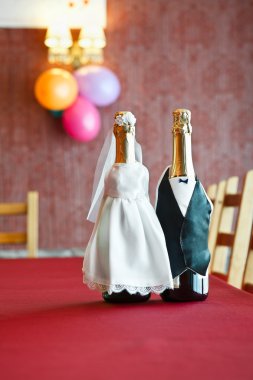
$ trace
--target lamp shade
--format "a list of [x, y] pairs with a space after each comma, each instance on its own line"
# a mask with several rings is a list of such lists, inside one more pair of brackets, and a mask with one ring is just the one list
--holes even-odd
[[104, 31], [102, 27], [100, 26], [93, 26], [87, 25], [86, 27], [81, 29], [79, 36], [78, 43], [80, 47], [85, 48], [98, 48], [103, 49], [106, 45], [106, 40]]
[[72, 36], [70, 30], [65, 24], [61, 23], [56, 23], [56, 24], [49, 27], [46, 34], [45, 40], [44, 42], [47, 47], [52, 48], [67, 48], [71, 47], [73, 43]]

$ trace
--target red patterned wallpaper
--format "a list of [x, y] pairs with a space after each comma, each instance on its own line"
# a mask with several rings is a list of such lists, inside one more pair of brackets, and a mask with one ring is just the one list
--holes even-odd
[[171, 113], [174, 108], [185, 107], [192, 110], [193, 139], [193, 153], [196, 171], [205, 185], [234, 174], [241, 174], [253, 167], [253, 130], [251, 121], [253, 104], [253, 2], [249, 0], [108, 0], [108, 20], [107, 37], [108, 45], [105, 52], [105, 64], [117, 73], [122, 83], [122, 93], [119, 100], [111, 106], [101, 110], [103, 128], [98, 140], [85, 144], [77, 143], [64, 134], [59, 120], [54, 119], [35, 102], [33, 95], [34, 81], [40, 72], [47, 68], [46, 50], [43, 46], [44, 30], [0, 30], [0, 201], [22, 201], [28, 189], [37, 189], [40, 195], [40, 248], [84, 247], [90, 235], [92, 225], [85, 220], [89, 205], [94, 170], [97, 157], [106, 132], [112, 125], [114, 112], [123, 109], [130, 109], [138, 118], [137, 133], [138, 139], [143, 146], [144, 162], [150, 170], [151, 181], [150, 186], [151, 198], [154, 198], [155, 185], [162, 170], [170, 161], [172, 144], [170, 131], [172, 120]]

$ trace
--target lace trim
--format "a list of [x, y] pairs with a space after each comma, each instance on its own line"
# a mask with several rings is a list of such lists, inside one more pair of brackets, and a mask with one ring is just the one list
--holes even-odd
[[121, 291], [125, 290], [130, 294], [140, 293], [142, 295], [146, 295], [152, 292], [152, 293], [159, 294], [163, 292], [167, 289], [173, 289], [173, 283], [169, 283], [161, 285], [153, 286], [146, 286], [144, 287], [127, 285], [115, 284], [103, 284], [90, 280], [84, 275], [83, 277], [83, 281], [89, 288], [93, 290], [97, 290], [102, 292], [106, 292], [106, 290], [109, 294], [123, 292]]

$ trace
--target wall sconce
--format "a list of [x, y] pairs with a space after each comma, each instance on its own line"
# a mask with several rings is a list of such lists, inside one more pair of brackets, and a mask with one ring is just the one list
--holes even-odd
[[68, 27], [62, 23], [48, 28], [44, 42], [48, 49], [48, 61], [51, 63], [55, 63], [68, 65], [72, 65], [75, 69], [85, 64], [92, 63], [103, 63], [103, 50], [106, 45], [106, 40], [103, 28], [99, 26], [89, 26], [82, 28], [77, 41], [73, 41], [71, 33]]
[[71, 33], [67, 26], [63, 24], [56, 24], [49, 27], [47, 31], [44, 43], [48, 48], [48, 60], [50, 63], [54, 63], [71, 64], [71, 58], [69, 52], [69, 50], [73, 44], [73, 41]]
[[106, 45], [106, 40], [105, 36], [104, 31], [101, 27], [87, 26], [86, 28], [82, 28], [79, 35], [78, 42], [79, 47], [83, 50], [83, 54], [80, 61], [84, 64], [91, 62], [98, 63], [103, 63], [103, 49]]

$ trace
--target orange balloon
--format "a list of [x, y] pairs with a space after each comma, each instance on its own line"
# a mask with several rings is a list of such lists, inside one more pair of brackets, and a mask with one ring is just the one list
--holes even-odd
[[47, 109], [52, 110], [63, 110], [69, 107], [75, 100], [77, 96], [78, 92], [78, 88], [76, 80], [71, 73], [65, 70], [58, 68], [55, 68], [44, 71], [37, 79], [35, 85], [35, 96], [37, 100], [41, 105]]

